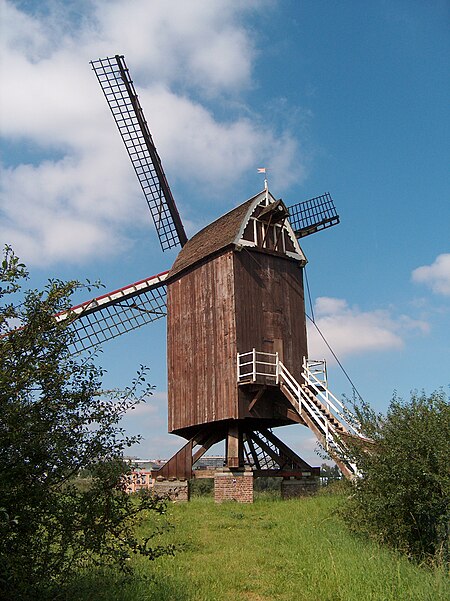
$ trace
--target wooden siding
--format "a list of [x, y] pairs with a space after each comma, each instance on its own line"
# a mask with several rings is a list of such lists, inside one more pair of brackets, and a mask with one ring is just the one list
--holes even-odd
[[236, 365], [236, 341], [233, 260], [232, 250], [196, 267], [191, 271], [185, 272], [175, 281], [168, 285], [167, 305], [168, 309], [168, 383], [169, 432], [174, 432], [193, 426], [238, 417]]
[[307, 353], [307, 342], [302, 269], [296, 261], [272, 254], [245, 249], [241, 252], [234, 254], [236, 309], [236, 329], [237, 351], [243, 353], [255, 349], [267, 352], [278, 352], [281, 359], [289, 371], [299, 380], [302, 368], [302, 359]]
[[302, 368], [302, 359], [307, 349], [302, 270], [297, 261], [275, 254], [245, 248], [240, 251], [230, 250], [185, 272], [168, 284], [168, 379], [169, 431], [189, 437], [189, 428], [223, 420], [248, 419], [268, 419], [267, 427], [298, 421], [277, 389], [267, 390], [250, 412], [249, 408], [255, 393], [242, 387], [238, 389], [236, 358], [237, 352], [247, 352], [255, 348], [260, 351], [277, 352], [289, 371], [299, 380]]

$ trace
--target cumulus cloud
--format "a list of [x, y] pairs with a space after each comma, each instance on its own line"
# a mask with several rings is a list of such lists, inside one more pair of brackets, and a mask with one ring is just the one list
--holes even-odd
[[308, 329], [309, 345], [309, 353], [311, 357], [325, 357], [330, 360], [330, 353], [318, 331], [321, 332], [335, 353], [340, 358], [346, 356], [370, 352], [401, 349], [404, 345], [404, 336], [411, 331], [428, 332], [428, 324], [423, 321], [415, 320], [404, 315], [394, 316], [387, 310], [363, 311], [357, 307], [350, 307], [345, 299], [321, 297], [316, 300], [315, 307], [315, 321], [319, 330], [310, 324]]
[[251, 34], [241, 23], [241, 18], [249, 11], [265, 3], [257, 2], [236, 3], [225, 0], [206, 1], [202, 0], [174, 0], [170, 2], [118, 1], [103, 0], [95, 2], [97, 20], [104, 39], [99, 49], [108, 54], [114, 45], [125, 49], [137, 71], [145, 71], [144, 77], [149, 81], [153, 80], [205, 90], [209, 95], [232, 91], [251, 84], [252, 60], [257, 52]]
[[412, 273], [412, 279], [414, 282], [424, 284], [430, 287], [434, 293], [450, 296], [450, 253], [439, 254], [431, 265], [427, 265], [416, 268]]
[[[296, 163], [298, 152], [298, 143], [287, 131], [280, 137], [253, 122], [247, 117], [241, 117], [229, 122], [218, 122], [210, 111], [200, 104], [186, 97], [175, 94], [166, 88], [158, 87], [147, 90], [140, 96], [157, 124], [158, 138], [158, 145], [167, 165], [173, 173], [188, 173], [192, 181], [201, 186], [209, 186], [213, 181], [215, 185], [224, 185], [232, 172], [234, 178], [238, 178], [254, 166], [257, 159], [256, 149], [268, 147], [270, 151], [269, 156], [264, 152], [263, 157], [270, 161], [274, 175], [272, 179], [276, 185], [282, 173], [284, 186], [290, 184], [294, 181], [303, 178], [304, 172], [301, 164]], [[180, 139], [186, 140], [190, 151], [186, 153], [186, 146], [180, 143]]]
[[[44, 161], [36, 165], [24, 164], [4, 169], [2, 173], [1, 202], [3, 217], [0, 227], [0, 239], [8, 241], [27, 262], [40, 266], [59, 261], [80, 263], [91, 258], [94, 251], [97, 258], [112, 251], [119, 252], [127, 246], [127, 241], [120, 235], [119, 224], [135, 219], [142, 204], [137, 202], [134, 178], [122, 156], [109, 155], [110, 163], [106, 163], [99, 157], [93, 157], [87, 152], [78, 156], [68, 156], [56, 161]], [[95, 168], [91, 164], [95, 158]]]
[[[61, 261], [83, 262], [91, 257], [122, 252], [128, 243], [126, 228], [132, 224], [149, 222], [143, 198], [96, 80], [89, 66], [89, 60], [124, 51], [165, 168], [180, 182], [197, 185], [199, 192], [197, 214], [202, 215], [201, 202], [207, 202], [205, 191], [213, 184], [225, 192], [230, 172], [236, 179], [263, 162], [272, 166], [273, 185], [280, 189], [305, 177], [299, 144], [289, 130], [277, 131], [249, 110], [241, 111], [243, 94], [253, 86], [252, 70], [257, 51], [256, 37], [245, 25], [246, 12], [264, 7], [266, 0], [254, 0], [245, 3], [197, 0], [148, 3], [144, 0], [91, 0], [82, 4], [69, 2], [66, 11], [53, 2], [43, 2], [31, 12], [24, 12], [13, 2], [0, 0], [3, 28], [0, 44], [2, 88], [0, 94], [1, 136], [12, 149], [3, 167], [0, 187], [1, 239], [10, 243], [28, 264], [44, 265]], [[228, 119], [218, 119], [214, 111], [215, 101], [220, 102], [221, 111], [228, 106]], [[104, 244], [107, 239], [115, 239], [115, 244]], [[188, 217], [196, 221], [195, 211]]]

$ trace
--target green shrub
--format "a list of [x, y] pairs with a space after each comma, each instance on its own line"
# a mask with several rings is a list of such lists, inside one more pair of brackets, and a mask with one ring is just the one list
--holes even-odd
[[88, 357], [74, 358], [70, 351], [72, 333], [66, 322], [56, 322], [54, 315], [71, 307], [70, 295], [80, 286], [75, 282], [50, 281], [44, 291], [28, 290], [21, 296], [20, 279], [28, 276], [9, 247], [0, 269], [0, 299], [10, 301], [0, 306], [0, 377], [0, 599], [41, 599], [51, 595], [74, 575], [91, 567], [117, 565], [121, 571], [128, 571], [130, 554], [141, 554], [151, 558], [170, 552], [172, 548], [150, 547], [147, 540], [138, 539], [135, 534], [136, 517], [147, 510], [165, 512], [165, 504], [157, 498], [144, 496], [137, 501], [126, 493], [123, 476], [128, 469], [122, 459], [124, 449], [139, 438], [126, 438], [119, 424], [122, 415], [149, 394], [144, 368], [126, 391], [101, 393], [102, 370]]
[[190, 494], [195, 497], [196, 496], [212, 496], [214, 492], [214, 478], [201, 478], [195, 479], [195, 478], [190, 481]]
[[364, 533], [403, 552], [418, 560], [448, 560], [450, 501], [449, 445], [450, 437], [450, 406], [444, 391], [438, 391], [428, 396], [414, 392], [407, 403], [394, 396], [386, 416], [377, 415], [366, 406], [357, 408], [363, 429], [374, 442], [367, 444], [351, 443], [353, 458], [362, 472], [362, 477], [355, 482], [353, 494], [342, 513], [353, 531]]
[[259, 477], [254, 479], [254, 492], [265, 492], [280, 493], [281, 484], [282, 478], [274, 477]]

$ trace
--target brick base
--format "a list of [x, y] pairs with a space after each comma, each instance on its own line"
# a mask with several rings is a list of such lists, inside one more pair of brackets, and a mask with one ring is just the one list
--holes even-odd
[[235, 501], [239, 503], [253, 503], [253, 472], [250, 470], [232, 470], [224, 467], [222, 470], [215, 472], [214, 479], [214, 498], [216, 503], [221, 503], [224, 501]]
[[153, 490], [158, 496], [167, 497], [172, 501], [183, 502], [189, 501], [189, 480], [165, 479], [158, 476], [153, 486]]
[[281, 495], [282, 499], [287, 499], [300, 497], [313, 495], [317, 492], [319, 485], [319, 478], [311, 477], [303, 477], [305, 478], [287, 479], [283, 479], [281, 486]]

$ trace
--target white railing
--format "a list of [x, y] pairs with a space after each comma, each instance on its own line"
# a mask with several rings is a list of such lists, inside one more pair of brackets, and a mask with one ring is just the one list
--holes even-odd
[[[361, 437], [360, 426], [357, 419], [347, 407], [329, 390], [327, 385], [326, 366], [325, 360], [307, 360], [304, 356], [303, 363], [303, 370], [302, 375], [305, 382], [312, 390], [313, 394], [320, 399], [330, 413], [343, 424], [350, 433]], [[324, 373], [322, 380], [317, 376]]]
[[279, 364], [279, 375], [282, 382], [287, 388], [296, 401], [298, 405], [296, 408], [300, 416], [302, 415], [302, 410], [306, 411], [308, 415], [325, 438], [325, 443], [327, 451], [330, 443], [330, 432], [328, 419], [321, 413], [317, 406], [313, 403], [300, 384], [295, 379], [280, 361]]
[[[303, 383], [299, 383], [279, 359], [278, 353], [268, 353], [254, 350], [237, 355], [237, 379], [239, 384], [262, 382], [273, 385], [284, 385], [294, 400], [293, 406], [301, 417], [304, 411], [323, 437], [326, 451], [333, 451], [339, 456], [346, 456], [345, 448], [339, 436], [344, 432], [361, 436], [360, 432], [351, 418], [351, 414], [339, 399], [338, 399], [328, 390], [325, 361], [308, 361], [304, 358], [302, 375]], [[342, 430], [338, 429], [324, 412], [319, 409], [321, 404], [340, 425]], [[356, 465], [350, 465], [354, 475], [358, 473]], [[317, 405], [309, 395], [308, 390], [316, 399]]]
[[260, 378], [269, 380], [271, 384], [279, 384], [278, 368], [279, 362], [278, 353], [270, 353], [253, 350], [246, 353], [238, 354], [237, 367], [237, 375], [238, 383], [249, 382], [247, 381], [255, 382]]
[[327, 388], [328, 381], [327, 378], [326, 360], [315, 360], [307, 359], [304, 356], [303, 361], [303, 365], [306, 362], [308, 369], [313, 376], [320, 382], [321, 386]]

